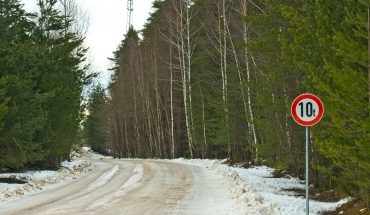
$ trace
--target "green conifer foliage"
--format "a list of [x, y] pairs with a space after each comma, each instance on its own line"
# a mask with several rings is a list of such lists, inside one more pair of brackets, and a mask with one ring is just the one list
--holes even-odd
[[40, 135], [43, 145], [48, 154], [46, 166], [53, 166], [58, 165], [59, 161], [64, 159], [68, 159], [72, 145], [77, 141], [79, 125], [81, 118], [80, 112], [81, 110], [82, 89], [84, 85], [89, 83], [91, 77], [86, 75], [87, 66], [84, 64], [86, 49], [82, 47], [83, 39], [78, 36], [75, 32], [70, 32], [67, 30], [73, 21], [70, 17], [65, 17], [55, 8], [56, 0], [52, 0], [44, 1], [40, 0], [38, 4], [40, 8], [40, 13], [37, 24], [38, 30], [36, 39], [39, 41], [39, 46], [44, 47], [43, 57], [43, 66], [40, 71], [42, 75], [38, 83], [42, 91], [49, 94], [45, 107], [48, 114], [45, 128]]
[[82, 87], [89, 82], [90, 77], [85, 74], [87, 68], [83, 64], [86, 49], [82, 48], [82, 39], [77, 37], [75, 33], [66, 31], [66, 29], [72, 21], [67, 17], [59, 16], [60, 12], [55, 9], [56, 0], [39, 1], [40, 11], [38, 15], [26, 13], [18, 0], [5, 0], [0, 2], [0, 24], [1, 28], [0, 39], [0, 169], [21, 169], [25, 167], [54, 167], [58, 165], [58, 161], [68, 158], [71, 146], [76, 141], [80, 118], [80, 108]]
[[91, 148], [95, 151], [102, 153], [107, 153], [105, 150], [106, 148], [104, 144], [105, 142], [105, 120], [107, 120], [106, 103], [107, 101], [104, 90], [101, 86], [97, 85], [93, 90], [90, 96], [87, 106], [88, 114], [86, 119], [84, 123], [84, 130], [85, 134], [86, 142], [90, 144]]
[[45, 119], [45, 112], [42, 107], [44, 100], [44, 96], [40, 95], [38, 88], [35, 84], [34, 80], [39, 76], [35, 60], [37, 55], [37, 49], [32, 42], [30, 35], [34, 25], [29, 20], [31, 16], [23, 11], [18, 1], [2, 1], [0, 7], [0, 24], [3, 29], [0, 34], [0, 65], [0, 76], [2, 92], [2, 110], [7, 112], [3, 117], [2, 128], [0, 131], [1, 158], [0, 167], [17, 168], [23, 167], [24, 164], [42, 160], [45, 154], [40, 146], [40, 143], [34, 137], [43, 127]]
[[[304, 83], [309, 92], [315, 93], [321, 97], [325, 106], [325, 115], [322, 121], [312, 129], [314, 141], [314, 146], [324, 158], [320, 162], [314, 163], [314, 167], [344, 192], [362, 198], [369, 198], [368, 182], [369, 174], [369, 126], [370, 122], [369, 113], [367, 70], [367, 41], [368, 37], [367, 32], [367, 4], [360, 4], [360, 1], [347, 1], [343, 2], [331, 1], [317, 1], [304, 3], [298, 10], [284, 8], [284, 14], [290, 22], [289, 32], [291, 40], [290, 45], [286, 44], [287, 55], [292, 59], [297, 68], [305, 74]], [[333, 184], [327, 183], [327, 187]]]

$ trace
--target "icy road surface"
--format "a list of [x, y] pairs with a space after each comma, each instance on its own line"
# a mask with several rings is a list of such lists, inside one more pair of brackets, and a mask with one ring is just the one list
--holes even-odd
[[20, 198], [0, 203], [0, 214], [35, 214], [39, 215], [76, 214], [90, 215], [95, 214], [123, 214], [127, 215], [148, 214], [193, 214], [230, 214], [233, 207], [226, 179], [220, 175], [208, 170], [204, 167], [178, 162], [147, 160], [101, 160], [91, 158], [93, 171], [82, 175], [75, 179], [68, 182], [50, 186], [40, 192], [27, 194]]
[[[97, 154], [84, 147], [81, 154], [73, 152], [71, 162], [62, 162], [59, 171], [30, 171], [23, 173], [1, 173], [0, 177], [11, 177], [26, 180], [26, 184], [12, 184], [0, 183], [0, 215], [9, 214], [35, 214], [39, 215], [76, 214], [88, 215], [101, 214], [140, 214], [161, 215], [165, 214], [212, 215], [301, 215], [305, 214], [305, 198], [289, 190], [304, 188], [304, 182], [294, 177], [274, 178], [272, 173], [274, 169], [264, 166], [256, 166], [247, 169], [227, 166], [221, 160], [189, 160], [180, 158], [172, 160], [149, 160], [115, 159]], [[310, 201], [310, 215], [318, 215], [325, 211], [330, 211], [351, 199], [347, 198], [336, 202], [326, 202]]]

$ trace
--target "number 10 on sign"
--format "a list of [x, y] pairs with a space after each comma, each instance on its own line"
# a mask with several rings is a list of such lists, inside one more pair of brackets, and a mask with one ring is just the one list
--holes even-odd
[[[303, 101], [298, 104], [300, 106], [301, 116], [302, 118], [306, 116], [308, 118], [316, 115], [316, 113], [315, 115], [316, 109], [313, 108], [313, 103], [310, 101], [303, 102]], [[305, 104], [307, 105], [304, 105]]]
[[306, 172], [306, 214], [309, 215], [309, 127], [315, 125], [320, 121], [322, 117], [324, 112], [324, 108], [323, 104], [319, 98], [315, 95], [306, 93], [307, 94], [302, 94], [297, 97], [293, 102], [291, 108], [291, 113], [294, 120], [300, 125], [306, 127], [306, 164], [305, 166]]

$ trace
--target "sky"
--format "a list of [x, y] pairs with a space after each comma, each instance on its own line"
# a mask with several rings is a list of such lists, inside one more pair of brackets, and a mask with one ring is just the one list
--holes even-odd
[[[107, 84], [110, 76], [110, 73], [106, 70], [111, 67], [111, 63], [109, 62], [108, 57], [112, 57], [114, 52], [124, 37], [127, 26], [127, 0], [75, 0], [88, 15], [89, 19], [89, 26], [85, 41], [86, 46], [89, 47], [88, 60], [91, 65], [92, 71], [99, 72], [100, 76], [99, 80], [105, 85]], [[151, 8], [153, 0], [133, 0], [133, 5], [134, 9], [133, 14], [133, 25], [136, 30], [141, 30], [151, 12]], [[25, 4], [24, 8], [28, 11], [35, 11], [37, 7], [36, 4], [37, 0], [21, 0], [21, 2]]]

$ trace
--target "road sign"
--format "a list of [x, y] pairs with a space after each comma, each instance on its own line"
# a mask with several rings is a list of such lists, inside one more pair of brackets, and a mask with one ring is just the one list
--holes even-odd
[[305, 174], [306, 176], [305, 185], [306, 195], [305, 193], [306, 199], [306, 215], [309, 215], [309, 127], [315, 125], [320, 121], [322, 117], [324, 112], [324, 108], [323, 104], [320, 99], [316, 96], [312, 94], [305, 93], [300, 95], [296, 98], [294, 100], [291, 106], [291, 113], [294, 120], [300, 125], [306, 127], [306, 153], [305, 151], [306, 157]]
[[316, 96], [312, 94], [305, 93], [298, 96], [293, 102], [291, 106], [291, 113], [293, 118], [299, 125], [304, 126], [312, 126], [316, 124], [320, 121], [322, 117], [324, 112], [324, 108], [323, 104], [320, 99]]

